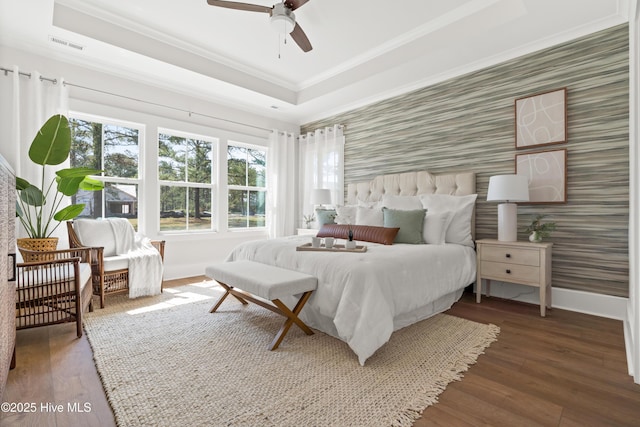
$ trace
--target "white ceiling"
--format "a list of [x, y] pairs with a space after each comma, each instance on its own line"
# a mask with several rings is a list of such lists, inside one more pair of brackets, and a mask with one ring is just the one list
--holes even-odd
[[[628, 21], [628, 0], [311, 0], [296, 11], [296, 20], [310, 39], [314, 50], [304, 54], [290, 38], [285, 45], [269, 24], [268, 15], [209, 6], [205, 0], [0, 0], [0, 44], [140, 81], [287, 121], [303, 123], [427, 85], [561, 42]], [[51, 36], [82, 46], [81, 50], [50, 42]], [[248, 0], [244, 2], [272, 6], [275, 0]]]

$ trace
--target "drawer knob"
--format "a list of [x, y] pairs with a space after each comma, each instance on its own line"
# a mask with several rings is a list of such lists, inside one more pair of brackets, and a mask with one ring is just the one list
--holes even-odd
[[511, 270], [509, 269], [507, 269], [506, 272], [507, 274], [511, 274]]
[[511, 258], [511, 254], [507, 253], [506, 256], [506, 258]]

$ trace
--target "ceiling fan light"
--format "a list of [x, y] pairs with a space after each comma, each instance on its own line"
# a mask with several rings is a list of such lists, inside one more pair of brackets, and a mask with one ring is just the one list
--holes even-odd
[[276, 15], [272, 15], [270, 20], [272, 28], [278, 33], [287, 34], [291, 33], [293, 31], [295, 24], [295, 20], [293, 14], [287, 15]]

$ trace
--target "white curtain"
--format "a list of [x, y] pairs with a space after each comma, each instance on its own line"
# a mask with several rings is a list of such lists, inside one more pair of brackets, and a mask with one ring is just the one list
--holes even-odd
[[[55, 83], [41, 79], [41, 74], [36, 71], [25, 71], [32, 75], [29, 77], [20, 75], [20, 69], [14, 65], [11, 85], [12, 97], [9, 105], [3, 105], [2, 110], [10, 113], [3, 117], [3, 140], [11, 142], [7, 144], [0, 144], [1, 153], [13, 167], [17, 176], [26, 179], [35, 185], [40, 187], [41, 173], [41, 166], [33, 163], [28, 156], [28, 150], [37, 132], [50, 116], [57, 114], [68, 115], [68, 91], [64, 84], [63, 79], [58, 77]], [[52, 236], [60, 238], [59, 247], [63, 247], [67, 240], [65, 227], [60, 226]], [[27, 237], [23, 229], [19, 226], [18, 237]], [[60, 168], [69, 166], [62, 164]], [[2, 87], [6, 87], [5, 81]], [[45, 177], [49, 179], [53, 177]]]
[[319, 188], [331, 190], [332, 205], [344, 205], [344, 149], [345, 139], [343, 133], [343, 128], [340, 124], [322, 129], [318, 129], [299, 138], [300, 163], [300, 208], [301, 216], [313, 214], [314, 207], [310, 200], [311, 190]]
[[296, 189], [295, 174], [296, 159], [295, 148], [295, 134], [273, 130], [269, 138], [268, 164], [267, 171], [267, 226], [269, 233], [269, 237], [280, 237], [294, 234], [295, 224], [295, 193]]

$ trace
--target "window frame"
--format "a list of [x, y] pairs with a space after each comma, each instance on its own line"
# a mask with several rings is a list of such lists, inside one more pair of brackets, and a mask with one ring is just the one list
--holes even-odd
[[68, 115], [69, 120], [80, 120], [102, 124], [101, 137], [101, 168], [103, 168], [105, 160], [104, 129], [105, 125], [110, 125], [134, 129], [138, 131], [138, 151], [137, 178], [131, 178], [117, 177], [105, 175], [104, 172], [100, 175], [90, 176], [105, 184], [105, 189], [101, 190], [102, 194], [102, 211], [103, 215], [107, 213], [107, 198], [105, 193], [107, 184], [116, 184], [137, 185], [136, 201], [137, 205], [137, 228], [139, 231], [144, 223], [144, 204], [140, 202], [140, 197], [144, 190], [145, 158], [146, 124], [124, 120], [93, 114], [69, 110]]
[[[220, 187], [219, 182], [219, 175], [220, 165], [218, 152], [220, 151], [221, 141], [220, 137], [203, 135], [195, 132], [182, 131], [158, 125], [155, 140], [157, 151], [158, 168], [156, 168], [158, 199], [155, 215], [158, 221], [158, 233], [167, 235], [180, 234], [215, 233], [219, 232], [220, 216], [220, 207], [218, 201], [218, 195]], [[160, 134], [164, 134], [180, 138], [200, 140], [211, 143], [211, 180], [210, 184], [185, 181], [173, 181], [160, 179], [159, 170], [160, 161], [159, 148]], [[187, 217], [185, 229], [173, 230], [162, 230], [160, 220], [162, 186], [185, 188], [187, 192], [186, 203], [186, 213]], [[189, 199], [188, 192], [190, 188], [203, 188], [211, 190], [210, 202], [212, 207], [212, 217], [209, 229], [189, 229], [188, 213], [189, 209]], [[185, 171], [185, 178], [188, 179], [188, 167]], [[218, 209], [214, 209], [215, 205]]]
[[[264, 193], [265, 205], [268, 193], [268, 185], [267, 181], [269, 162], [269, 154], [268, 147], [239, 141], [228, 138], [225, 151], [225, 159], [227, 167], [227, 177], [228, 175], [228, 147], [230, 146], [248, 149], [249, 150], [256, 150], [263, 151], [265, 155], [265, 175], [264, 180], [265, 184], [263, 187], [257, 186], [230, 184], [227, 183], [226, 193], [227, 201], [231, 190], [251, 191], [255, 191]], [[247, 216], [247, 226], [243, 227], [229, 227], [228, 220], [229, 208], [227, 204], [227, 220], [226, 222], [228, 231], [232, 232], [259, 231], [266, 230], [268, 221], [268, 211], [265, 206], [265, 225], [261, 226], [251, 227], [248, 224], [249, 220], [249, 216]], [[244, 182], [248, 182], [249, 167], [247, 158], [247, 165], [245, 177], [246, 181]]]

